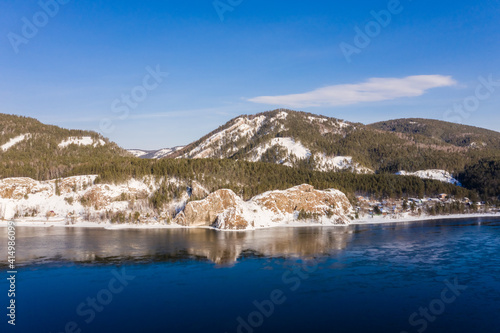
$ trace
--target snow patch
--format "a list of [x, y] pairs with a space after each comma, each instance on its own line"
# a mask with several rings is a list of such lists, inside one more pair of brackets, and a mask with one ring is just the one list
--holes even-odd
[[288, 150], [289, 154], [294, 154], [297, 158], [302, 159], [308, 158], [311, 154], [310, 150], [305, 147], [302, 143], [298, 142], [291, 138], [287, 137], [288, 138], [275, 138], [271, 140], [271, 146], [276, 145], [282, 146], [283, 147]]
[[0, 147], [2, 151], [6, 151], [15, 145], [21, 142], [27, 138], [30, 137], [30, 134], [26, 133], [28, 134], [23, 134], [11, 139], [11, 140]]
[[427, 170], [422, 170], [414, 172], [399, 171], [396, 175], [409, 176], [415, 176], [424, 179], [430, 179], [437, 180], [442, 182], [449, 183], [459, 186], [461, 186], [460, 182], [452, 176], [452, 174], [444, 170], [438, 169], [429, 169]]
[[374, 172], [373, 170], [363, 166], [358, 163], [354, 162], [352, 156], [341, 156], [329, 157], [324, 154], [315, 154], [316, 169], [320, 171], [334, 171], [349, 170], [355, 173], [368, 174], [373, 174]]
[[277, 145], [286, 149], [288, 156], [294, 155], [293, 156], [299, 159], [305, 159], [311, 156], [310, 150], [305, 147], [302, 143], [296, 141], [292, 138], [287, 137], [283, 138], [274, 138], [265, 144], [259, 146], [253, 149], [250, 153], [250, 161], [255, 162], [260, 160], [265, 152], [270, 148]]
[[473, 148], [476, 148], [480, 146], [485, 147], [487, 146], [487, 144], [483, 142], [478, 143], [476, 142], [471, 142], [469, 146]]
[[88, 146], [92, 145], [96, 147], [100, 145], [105, 145], [105, 141], [101, 139], [95, 141], [89, 136], [84, 136], [82, 137], [69, 137], [65, 140], [64, 140], [57, 146], [60, 148], [64, 148], [72, 144], [78, 145], [81, 146]]
[[283, 111], [282, 111], [278, 113], [276, 117], [277, 119], [281, 119], [282, 120], [287, 119], [288, 115], [288, 113]]
[[325, 122], [329, 120], [325, 118], [322, 118], [309, 116], [307, 117], [308, 119], [311, 123], [316, 122], [324, 123]]
[[338, 121], [337, 124], [341, 129], [347, 128], [351, 126], [351, 125], [347, 123], [342, 121]]

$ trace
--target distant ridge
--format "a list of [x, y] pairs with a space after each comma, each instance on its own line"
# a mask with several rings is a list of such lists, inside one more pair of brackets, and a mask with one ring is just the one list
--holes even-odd
[[131, 149], [126, 150], [133, 155], [140, 158], [149, 159], [159, 159], [168, 157], [178, 151], [184, 148], [186, 146], [176, 146], [178, 147], [169, 148], [165, 148], [157, 150], [151, 150]]

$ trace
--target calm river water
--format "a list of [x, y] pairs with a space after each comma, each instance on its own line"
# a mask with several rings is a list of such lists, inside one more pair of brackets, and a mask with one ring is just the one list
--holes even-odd
[[17, 228], [16, 327], [7, 324], [8, 289], [6, 228], [1, 228], [0, 251], [0, 284], [1, 332], [135, 332], [368, 332], [500, 332], [500, 218], [476, 218], [468, 219], [320, 228], [284, 228], [235, 233], [201, 229], [173, 229], [113, 230], [78, 228]]

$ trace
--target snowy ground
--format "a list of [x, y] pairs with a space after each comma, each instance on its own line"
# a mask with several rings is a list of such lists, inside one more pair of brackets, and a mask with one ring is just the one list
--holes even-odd
[[368, 216], [363, 217], [358, 220], [352, 221], [351, 224], [374, 224], [404, 222], [428, 221], [432, 220], [451, 219], [462, 219], [484, 217], [500, 217], [500, 213], [479, 213], [477, 214], [458, 214], [442, 215], [432, 216], [428, 215], [416, 216], [411, 216], [406, 214], [402, 214], [396, 218], [389, 216], [377, 216], [373, 218]]
[[[72, 225], [66, 225], [65, 219], [59, 218], [51, 218], [48, 220], [44, 218], [24, 218], [15, 220], [17, 227], [56, 227], [79, 228], [100, 228], [112, 230], [127, 229], [178, 229], [182, 228], [189, 229], [215, 229], [210, 227], [185, 227], [174, 223], [166, 224], [159, 222], [152, 222], [148, 224], [123, 224], [97, 223], [85, 221], [79, 221]], [[395, 218], [388, 216], [379, 216], [372, 218], [367, 216], [360, 219], [352, 221], [351, 225], [373, 224], [396, 223], [402, 223], [424, 221], [447, 219], [460, 219], [484, 217], [496, 217], [500, 218], [500, 214], [486, 213], [480, 214], [460, 214], [433, 216], [424, 215], [417, 217], [406, 215]], [[265, 227], [256, 226], [255, 229], [266, 229], [280, 227], [313, 227], [338, 226], [340, 225], [292, 221], [284, 221], [277, 223], [266, 223]], [[0, 220], [0, 227], [7, 226], [7, 220]], [[230, 230], [219, 230], [222, 231], [232, 231]]]

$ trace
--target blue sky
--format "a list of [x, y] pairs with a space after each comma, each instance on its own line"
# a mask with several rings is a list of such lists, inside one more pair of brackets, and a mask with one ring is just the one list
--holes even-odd
[[[304, 1], [220, 0], [215, 7], [213, 0], [193, 1], [136, 1], [122, 0], [92, 1], [58, 0], [26, 1], [2, 0], [0, 7], [0, 112], [35, 117], [43, 122], [66, 127], [100, 131], [125, 148], [155, 149], [187, 144], [241, 114], [251, 114], [282, 107], [286, 107], [363, 123], [406, 117], [420, 117], [454, 121], [500, 131], [500, 4], [497, 0], [469, 1], [373, 1]], [[380, 13], [379, 24], [373, 12]], [[355, 39], [359, 32], [366, 35]], [[352, 51], [347, 58], [345, 49]]]

